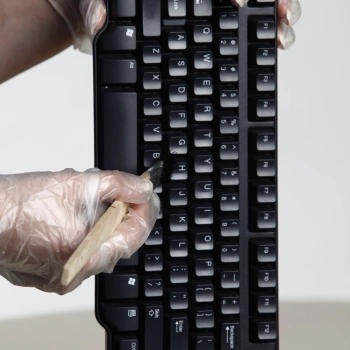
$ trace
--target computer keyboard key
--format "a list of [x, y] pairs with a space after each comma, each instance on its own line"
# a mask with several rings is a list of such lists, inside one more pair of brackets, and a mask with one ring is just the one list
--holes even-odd
[[157, 246], [162, 244], [163, 242], [163, 229], [161, 225], [157, 223], [151, 231], [145, 243], [145, 245], [150, 246]]
[[166, 126], [172, 129], [186, 128], [188, 124], [188, 114], [186, 108], [182, 106], [173, 106], [168, 109], [168, 120], [164, 115], [164, 122]]
[[180, 54], [182, 55], [173, 56], [173, 55], [164, 57], [166, 58], [165, 64], [166, 62], [167, 66], [167, 69], [169, 76], [174, 77], [180, 77], [185, 76], [187, 75], [188, 67], [187, 59], [184, 55]]
[[187, 46], [187, 34], [185, 30], [180, 28], [176, 29], [166, 29], [165, 32], [167, 36], [167, 45], [170, 50], [185, 50]]
[[254, 269], [255, 274], [253, 274], [257, 280], [257, 284], [259, 288], [275, 288], [277, 284], [277, 278], [276, 269], [272, 268], [266, 268], [260, 269], [262, 268], [258, 268]]
[[239, 105], [239, 100], [238, 95], [239, 97], [238, 89], [236, 88], [229, 89], [225, 88], [217, 88], [217, 94], [219, 98], [219, 101], [220, 107], [225, 108], [237, 108]]
[[139, 262], [138, 259], [139, 254], [137, 250], [130, 258], [126, 259], [120, 259], [117, 264], [116, 267], [130, 267], [137, 266]]
[[240, 325], [238, 321], [233, 319], [229, 321], [218, 321], [217, 330], [217, 338], [220, 339], [220, 343], [221, 345], [220, 350], [225, 350], [240, 349]]
[[209, 49], [197, 49], [193, 52], [190, 52], [191, 56], [193, 60], [193, 65], [195, 69], [204, 70], [208, 70], [213, 68], [213, 52]]
[[274, 73], [268, 72], [259, 72], [251, 76], [255, 79], [254, 80], [255, 86], [257, 91], [262, 92], [271, 92], [275, 91], [276, 87], [276, 78]]
[[143, 112], [145, 116], [160, 116], [162, 113], [162, 99], [159, 95], [155, 94], [147, 94], [140, 97], [143, 101]]
[[110, 1], [110, 18], [115, 19], [127, 17], [135, 17], [136, 15], [136, 0], [114, 0]]
[[223, 289], [236, 289], [240, 287], [240, 275], [238, 269], [234, 267], [234, 268], [226, 267], [228, 268], [216, 268], [216, 279], [219, 283]]
[[141, 157], [139, 157], [143, 160], [143, 164], [145, 168], [148, 168], [155, 164], [161, 157], [162, 153], [162, 150], [160, 146], [156, 145], [152, 146], [148, 146], [140, 147], [139, 151]]
[[195, 325], [197, 329], [205, 329], [214, 328], [215, 321], [214, 316], [214, 312], [211, 306], [210, 306], [205, 305], [197, 307], [191, 308], [191, 315], [194, 320]]
[[193, 41], [196, 43], [211, 43], [213, 40], [213, 29], [211, 25], [206, 23], [203, 23], [199, 24], [195, 24], [193, 27]]
[[203, 147], [206, 148], [212, 147], [213, 143], [213, 131], [210, 125], [204, 124], [198, 124], [196, 125], [192, 125], [189, 131], [190, 132], [191, 140], [192, 138], [194, 143], [193, 145], [194, 147], [199, 148]]
[[200, 98], [202, 99], [194, 99], [189, 101], [190, 103], [190, 113], [191, 121], [196, 122], [211, 122], [213, 119], [213, 111], [214, 109], [212, 104], [210, 100], [208, 99], [204, 99]]
[[197, 228], [191, 230], [190, 232], [191, 246], [197, 251], [208, 251], [213, 250], [214, 246], [214, 238], [213, 233], [210, 228], [203, 227], [203, 229]]
[[215, 170], [215, 177], [219, 183], [223, 186], [237, 186], [239, 183], [239, 171], [237, 166], [235, 165], [228, 167], [222, 162], [223, 163], [218, 163], [215, 167], [214, 172]]
[[259, 158], [256, 163], [256, 173], [258, 177], [274, 177], [276, 174], [276, 163], [274, 158], [269, 156], [270, 157], [267, 157]]
[[215, 191], [215, 195], [216, 203], [217, 204], [216, 208], [218, 208], [223, 212], [227, 212], [238, 211], [239, 209], [239, 201], [238, 194], [236, 190], [231, 190], [221, 189]]
[[258, 16], [251, 19], [253, 23], [255, 31], [254, 33], [255, 38], [259, 39], [260, 40], [264, 40], [275, 39], [276, 35], [276, 23], [273, 17], [262, 17]]
[[172, 236], [166, 237], [166, 246], [168, 250], [170, 257], [175, 258], [183, 257], [184, 258], [188, 256], [188, 252], [189, 248], [188, 242], [186, 236], [182, 235], [183, 236]]
[[170, 283], [175, 284], [179, 284], [188, 283], [188, 277], [189, 273], [187, 263], [184, 261], [176, 261], [178, 262], [174, 262], [166, 263], [167, 275], [168, 276], [169, 276]]
[[173, 350], [188, 350], [189, 343], [188, 339], [189, 327], [188, 317], [185, 315], [169, 315], [166, 324], [169, 326], [170, 323], [170, 335], [168, 338], [170, 342], [169, 347], [166, 349]]
[[277, 325], [275, 319], [271, 317], [267, 317], [265, 318], [257, 318], [252, 320], [251, 324], [252, 334], [251, 338], [258, 341], [271, 341], [276, 340], [277, 336]]
[[211, 16], [212, 14], [212, 0], [186, 0], [193, 3], [192, 7], [193, 11], [195, 17], [202, 17]]
[[214, 217], [214, 212], [212, 204], [208, 202], [198, 202], [198, 204], [190, 204], [190, 216], [193, 220], [196, 225], [210, 225], [213, 223]]
[[267, 291], [265, 292], [254, 293], [254, 295], [252, 295], [251, 300], [253, 306], [256, 313], [261, 314], [273, 314], [277, 312], [277, 300], [276, 296], [274, 292]]
[[232, 63], [232, 60], [226, 61], [228, 60], [217, 60], [219, 61], [215, 61], [215, 65], [217, 76], [218, 77], [220, 82], [225, 83], [234, 82], [238, 82], [238, 66], [236, 63]]
[[134, 56], [128, 55], [120, 56], [106, 56], [100, 59], [99, 62], [101, 72], [100, 79], [101, 79], [100, 83], [104, 85], [125, 84], [131, 84], [136, 83], [137, 79], [137, 62]]
[[120, 303], [107, 304], [101, 304], [101, 313], [104, 317], [105, 322], [115, 331], [119, 332], [123, 332], [136, 331], [139, 329], [139, 312], [138, 308], [134, 302], [119, 304]]
[[191, 348], [194, 350], [215, 350], [215, 339], [212, 333], [206, 332], [205, 334], [201, 334], [193, 333], [191, 339], [192, 343]]
[[163, 342], [164, 338], [163, 333], [164, 322], [163, 305], [158, 302], [140, 302], [140, 311], [142, 318], [141, 333], [144, 346], [144, 349], [156, 349], [163, 350]]
[[140, 124], [144, 125], [143, 126], [143, 134], [142, 141], [145, 142], [160, 142], [162, 139], [162, 127], [161, 123], [156, 120], [148, 120], [146, 121], [140, 121]]
[[217, 157], [217, 159], [224, 160], [237, 160], [239, 156], [238, 147], [238, 141], [234, 138], [216, 138], [215, 141], [215, 149]]
[[276, 147], [276, 139], [275, 132], [272, 130], [264, 130], [260, 131], [256, 131], [255, 136], [255, 146], [258, 151], [275, 151]]
[[103, 298], [107, 300], [124, 299], [136, 299], [138, 296], [138, 276], [135, 270], [130, 270], [126, 272], [114, 272], [111, 274], [102, 274], [101, 279], [103, 287]]
[[171, 17], [185, 17], [186, 15], [186, 0], [171, 0], [167, 0], [168, 12], [168, 16]]
[[186, 185], [182, 183], [178, 183], [174, 184], [166, 184], [162, 187], [164, 188], [163, 193], [163, 202], [168, 203], [172, 206], [186, 206], [188, 201], [188, 194], [187, 185]]
[[134, 336], [130, 336], [128, 337], [121, 337], [119, 340], [118, 344], [118, 348], [121, 350], [140, 350], [138, 339]]
[[174, 131], [170, 132], [164, 132], [163, 134], [165, 147], [167, 148], [170, 154], [174, 154], [178, 155], [187, 154], [188, 150], [188, 139], [186, 134], [182, 132]]
[[200, 151], [196, 152], [191, 155], [194, 161], [194, 170], [197, 174], [208, 173], [212, 173], [213, 171], [213, 157], [211, 153], [204, 151]]
[[171, 180], [187, 180], [188, 176], [188, 164], [185, 158], [179, 158], [174, 160], [173, 161], [172, 163]]
[[144, 277], [142, 278], [143, 284], [143, 296], [144, 294], [147, 298], [150, 297], [162, 297], [163, 295], [163, 281], [160, 275], [149, 275], [151, 276]]
[[103, 38], [100, 42], [102, 51], [132, 51], [136, 50], [136, 27], [133, 25], [123, 25], [111, 24], [107, 29], [105, 33], [102, 34]]
[[175, 209], [177, 210], [165, 211], [165, 221], [168, 225], [169, 228], [171, 232], [178, 232], [187, 231], [188, 227], [188, 220], [187, 211], [180, 209]]
[[146, 42], [142, 44], [141, 43], [143, 63], [148, 64], [157, 64], [161, 63], [162, 56], [162, 52], [160, 44], [156, 42], [154, 43], [150, 42]]
[[256, 187], [256, 198], [258, 203], [275, 203], [276, 201], [276, 186], [272, 184], [268, 183], [264, 183], [266, 184], [257, 184]]
[[219, 10], [219, 25], [220, 29], [225, 30], [233, 30], [238, 29], [238, 12], [236, 11], [227, 11], [221, 12], [221, 10]]
[[144, 268], [146, 272], [162, 271], [163, 269], [163, 256], [161, 251], [157, 249], [158, 250], [154, 250], [144, 251], [140, 253], [144, 256]]
[[209, 303], [214, 301], [214, 286], [210, 280], [195, 280], [197, 281], [192, 281], [190, 286], [191, 288], [191, 295], [193, 295], [196, 302], [201, 302], [199, 303], [207, 302]]
[[215, 229], [216, 227], [218, 233], [220, 233], [221, 237], [238, 237], [239, 235], [239, 222], [237, 217], [230, 215], [224, 215], [222, 216], [216, 216], [215, 221]]
[[204, 277], [213, 276], [214, 274], [214, 260], [212, 256], [208, 255], [203, 256], [199, 255], [195, 255], [197, 256], [191, 256], [191, 261], [194, 265], [194, 268], [195, 276], [200, 277]]
[[255, 256], [254, 260], [259, 262], [262, 263], [270, 263], [275, 262], [277, 258], [277, 254], [276, 245], [274, 241], [269, 239], [265, 239], [263, 240], [256, 240], [252, 242], [252, 252]]
[[238, 41], [237, 37], [228, 35], [216, 35], [215, 37], [216, 43], [218, 46], [218, 50], [220, 55], [225, 56], [233, 56], [238, 55]]
[[169, 289], [166, 291], [167, 299], [168, 300], [167, 305], [169, 305], [171, 310], [184, 310], [188, 309], [189, 301], [189, 296], [188, 291], [187, 289], [183, 287], [178, 287], [180, 288], [173, 288]]
[[189, 180], [192, 187], [193, 194], [196, 199], [212, 199], [214, 195], [214, 184], [210, 177], [205, 176], [201, 177], [202, 176], [197, 176], [195, 177], [191, 177]]
[[143, 35], [146, 37], [159, 37], [161, 34], [161, 0], [142, 0], [142, 15]]
[[276, 62], [276, 50], [273, 46], [269, 45], [259, 45], [252, 49], [255, 49], [255, 56], [256, 64], [259, 66], [274, 66]]
[[218, 258], [219, 257], [218, 261], [220, 261], [223, 263], [238, 263], [240, 259], [239, 252], [239, 248], [238, 244], [227, 244], [223, 242], [225, 241], [218, 241], [215, 248], [217, 253]]
[[162, 86], [162, 80], [161, 71], [157, 68], [144, 68], [146, 69], [142, 69], [140, 76], [140, 81], [142, 81], [143, 89], [146, 90], [160, 90]]
[[271, 209], [266, 209], [268, 210], [257, 210], [256, 213], [256, 220], [258, 229], [263, 229], [261, 230], [268, 229], [275, 229], [276, 227], [277, 221], [276, 214], [275, 210]]
[[238, 293], [233, 292], [229, 294], [226, 292], [218, 292], [216, 293], [215, 294], [215, 308], [216, 312], [218, 312], [223, 315], [236, 315], [240, 314], [240, 299]]

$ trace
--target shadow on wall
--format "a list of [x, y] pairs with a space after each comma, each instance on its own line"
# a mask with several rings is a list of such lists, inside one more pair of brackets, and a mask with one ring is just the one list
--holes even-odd
[[[92, 312], [75, 313], [6, 321], [0, 323], [0, 349], [9, 350], [21, 350], [25, 349], [36, 350], [75, 350], [79, 349], [90, 350], [104, 350], [104, 331], [97, 322]], [[330, 303], [281, 303], [280, 308], [281, 319], [280, 332], [281, 339], [280, 344], [280, 350], [350, 350], [350, 304]]]

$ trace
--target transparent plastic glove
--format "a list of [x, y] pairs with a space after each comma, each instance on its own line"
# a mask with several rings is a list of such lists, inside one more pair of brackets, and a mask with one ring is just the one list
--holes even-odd
[[92, 43], [94, 36], [102, 27], [105, 21], [106, 15], [106, 10], [104, 0], [48, 0], [52, 5], [65, 20], [72, 34], [74, 46], [74, 48], [78, 49], [83, 52], [91, 54], [92, 52]]
[[[279, 12], [278, 37], [279, 47], [283, 49], [287, 49], [292, 46], [295, 41], [295, 33], [292, 26], [300, 19], [301, 13], [301, 8], [299, 0], [278, 0]], [[249, 0], [231, 0], [234, 4], [240, 7], [244, 7], [248, 4]]]
[[[90, 276], [102, 272], [110, 273], [119, 259], [130, 257], [145, 241], [156, 220], [159, 210], [159, 199], [153, 191], [152, 183], [140, 177], [121, 172], [104, 172], [97, 170], [89, 170], [83, 173], [69, 169], [56, 173], [46, 172], [4, 176], [0, 176], [0, 274], [13, 284], [21, 286], [34, 287], [43, 291], [64, 294], [73, 290]], [[63, 288], [60, 283], [63, 266], [98, 219], [115, 199], [130, 203], [128, 214], [118, 227], [114, 235], [104, 243], [69, 286]]]

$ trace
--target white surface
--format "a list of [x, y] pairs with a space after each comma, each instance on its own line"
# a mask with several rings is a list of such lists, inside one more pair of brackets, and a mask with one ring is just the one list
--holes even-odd
[[[322, 300], [350, 300], [349, 214], [350, 210], [348, 177], [350, 144], [348, 106], [350, 67], [350, 23], [347, 18], [350, 11], [350, 3], [346, 0], [334, 0], [331, 8], [327, 0], [319, 0], [317, 6], [308, 0], [303, 3], [303, 19], [296, 27], [298, 37], [297, 44], [290, 51], [280, 53], [279, 68], [279, 131], [280, 241], [280, 297], [285, 300], [303, 299]], [[93, 166], [93, 130], [91, 58], [68, 49], [65, 53], [14, 79], [0, 87], [0, 173], [12, 173], [39, 170], [59, 170], [69, 166], [82, 171]], [[16, 288], [0, 278], [0, 319], [32, 315], [93, 308], [93, 278], [86, 282], [75, 293], [62, 297], [45, 294], [35, 290]]]

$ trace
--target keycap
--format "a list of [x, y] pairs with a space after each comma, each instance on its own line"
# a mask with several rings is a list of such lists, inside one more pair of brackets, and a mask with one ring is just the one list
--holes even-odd
[[186, 0], [168, 0], [167, 3], [168, 9], [168, 13], [169, 17], [185, 17], [186, 15]]
[[195, 96], [199, 96], [212, 95], [213, 93], [213, 81], [211, 76], [207, 75], [197, 75], [199, 74], [192, 76], [192, 89]]
[[262, 40], [271, 39], [275, 39], [276, 35], [276, 32], [275, 21], [273, 17], [257, 17], [256, 20], [256, 36], [257, 38]]
[[140, 81], [142, 81], [143, 89], [146, 90], [157, 90], [161, 89], [162, 85], [161, 81], [162, 81], [161, 71], [157, 68], [145, 68], [140, 71], [139, 77], [140, 75]]
[[268, 44], [266, 45], [259, 45], [255, 46], [255, 56], [256, 64], [259, 66], [274, 66], [276, 62], [276, 57], [275, 59], [276, 52], [275, 48], [272, 45]]
[[275, 293], [270, 291], [265, 291], [267, 292], [258, 292], [254, 293], [251, 299], [252, 303], [254, 307], [254, 311], [260, 314], [272, 314], [277, 312], [277, 299]]
[[238, 219], [236, 216], [227, 214], [228, 215], [219, 215], [215, 217], [215, 227], [222, 237], [238, 237], [239, 235], [239, 224]]
[[156, 271], [162, 271], [163, 269], [163, 256], [161, 251], [157, 249], [158, 250], [148, 250], [141, 252], [144, 258], [144, 267], [145, 271], [149, 272]]
[[195, 199], [212, 199], [214, 195], [214, 186], [213, 182], [211, 178], [206, 176], [195, 176], [197, 177], [192, 177], [189, 179], [190, 183], [193, 187], [192, 189], [194, 194]]
[[167, 71], [168, 71], [169, 76], [174, 77], [178, 77], [185, 76], [187, 75], [188, 67], [187, 59], [183, 54], [179, 54], [177, 55], [173, 55], [165, 56], [166, 61], [165, 62]]
[[146, 37], [156, 37], [161, 35], [161, 0], [142, 0], [142, 15], [143, 35]]
[[223, 11], [222, 13], [220, 9], [219, 12], [219, 25], [220, 29], [225, 30], [233, 30], [238, 29], [238, 12], [236, 11]]
[[276, 201], [276, 188], [274, 184], [269, 183], [259, 184], [259, 182], [256, 186], [256, 198], [258, 203], [275, 203]]
[[188, 164], [185, 158], [179, 158], [175, 160], [172, 163], [171, 179], [174, 180], [186, 180], [188, 177]]
[[160, 275], [154, 274], [156, 275], [149, 275], [146, 277], [142, 277], [142, 283], [143, 289], [141, 294], [146, 296], [147, 297], [159, 297], [163, 296], [163, 281], [161, 275]]
[[216, 60], [215, 63], [215, 69], [220, 82], [228, 83], [229, 82], [237, 82], [239, 77], [238, 76], [238, 67], [237, 63], [232, 62], [231, 58], [230, 60]]
[[183, 206], [187, 205], [188, 199], [188, 193], [187, 186], [184, 184], [179, 183], [175, 184], [168, 184], [164, 186], [164, 198], [163, 196], [164, 201], [169, 203], [172, 206]]
[[199, 303], [206, 302], [213, 302], [214, 300], [214, 286], [210, 280], [195, 280], [197, 281], [192, 281], [190, 286], [191, 288], [191, 295], [193, 295], [196, 302], [201, 302]]
[[142, 96], [141, 97], [141, 98], [143, 106], [143, 112], [145, 116], [158, 116], [162, 114], [162, 98], [157, 94], [146, 94]]
[[182, 106], [173, 106], [169, 108], [168, 113], [168, 120], [166, 123], [166, 125], [173, 129], [186, 128], [188, 123], [188, 114], [186, 108]]
[[252, 254], [256, 255], [255, 256], [255, 260], [262, 263], [275, 262], [277, 253], [276, 249], [276, 245], [274, 241], [269, 239], [265, 239], [261, 240], [256, 240], [252, 242], [251, 246], [252, 250]]
[[187, 101], [188, 97], [188, 89], [187, 84], [183, 81], [178, 80], [180, 81], [172, 81], [166, 82], [166, 84], [168, 92], [168, 98], [171, 103], [178, 103], [176, 102], [182, 103]]
[[238, 194], [236, 190], [231, 190], [221, 189], [215, 191], [216, 199], [216, 203], [220, 209], [221, 211], [226, 212], [238, 211], [239, 209], [239, 201]]
[[220, 133], [224, 135], [233, 134], [237, 134], [238, 132], [238, 119], [237, 115], [233, 112], [231, 112], [228, 116], [227, 113], [221, 112], [223, 113], [216, 113], [215, 117], [216, 117], [217, 120], [219, 125], [219, 129]]
[[233, 88], [229, 89], [222, 87], [223, 88], [218, 87], [216, 90], [219, 97], [219, 103], [222, 108], [237, 108], [239, 105], [238, 93], [238, 89], [237, 88]]
[[168, 223], [170, 231], [172, 232], [176, 232], [187, 231], [188, 225], [188, 220], [187, 213], [185, 210], [179, 209], [175, 209], [177, 210], [166, 211], [165, 214], [165, 222]]
[[216, 244], [216, 249], [217, 255], [222, 263], [238, 263], [239, 261], [239, 247], [237, 243], [233, 244], [229, 244], [224, 242], [225, 241], [218, 241]]
[[215, 339], [211, 332], [206, 332], [205, 334], [195, 333], [194, 332], [191, 336], [191, 348], [195, 350], [215, 350]]
[[110, 2], [110, 17], [113, 19], [121, 18], [126, 17], [135, 17], [136, 15], [136, 0], [113, 0], [111, 1]]
[[193, 144], [196, 148], [205, 147], [205, 148], [212, 147], [213, 143], [213, 131], [209, 124], [198, 124], [196, 125], [192, 125], [190, 130], [191, 139], [193, 139], [194, 144]]
[[268, 209], [266, 210], [258, 210], [256, 214], [256, 218], [257, 226], [260, 229], [274, 229], [276, 226], [276, 214], [274, 210], [272, 209]]
[[240, 277], [239, 272], [237, 268], [229, 267], [225, 268], [216, 268], [216, 279], [223, 289], [239, 288], [240, 286]]
[[103, 286], [103, 298], [107, 300], [120, 299], [136, 299], [138, 296], [138, 276], [135, 270], [130, 270], [123, 273], [123, 272], [116, 271], [111, 274], [101, 274], [101, 282]]
[[105, 33], [103, 33], [103, 39], [101, 42], [101, 49], [104, 51], [128, 51], [136, 49], [136, 27], [133, 25], [123, 25], [111, 24], [107, 29]]
[[163, 242], [163, 229], [161, 225], [160, 224], [156, 224], [151, 231], [145, 243], [145, 245], [152, 246], [161, 245]]
[[275, 134], [273, 130], [260, 130], [255, 133], [255, 146], [258, 151], [275, 151], [276, 145], [276, 139]]
[[[117, 344], [119, 345], [117, 345], [120, 350], [138, 350], [140, 349], [138, 339], [137, 340], [136, 336], [125, 336], [123, 337], [118, 337]], [[112, 345], [114, 343], [114, 339], [113, 338], [113, 342]]]
[[101, 74], [100, 76], [101, 80], [101, 84], [105, 85], [122, 84], [129, 84], [136, 83], [137, 79], [137, 62], [134, 56], [128, 55], [120, 56], [107, 56], [100, 58], [99, 62], [100, 66]]
[[272, 157], [262, 157], [264, 158], [259, 158], [256, 163], [256, 172], [258, 177], [271, 177], [275, 176], [276, 172], [276, 166], [275, 159]]
[[206, 251], [213, 250], [214, 246], [214, 238], [213, 233], [211, 229], [207, 227], [202, 227], [204, 228], [194, 228], [190, 230], [190, 241], [191, 247], [193, 247], [198, 251]]
[[191, 308], [191, 315], [197, 329], [206, 329], [213, 328], [214, 326], [214, 313], [213, 308], [207, 305], [202, 305], [204, 306], [195, 307]]
[[256, 278], [256, 281], [259, 288], [272, 288], [276, 287], [277, 283], [277, 277], [276, 270], [273, 268], [256, 268], [255, 270], [254, 268], [254, 273], [253, 278]]
[[187, 283], [188, 281], [188, 267], [186, 262], [184, 261], [179, 261], [175, 262], [171, 262], [166, 264], [167, 277], [168, 275], [169, 277], [170, 283], [174, 284], [178, 284]]
[[257, 318], [253, 320], [251, 324], [252, 334], [253, 334], [255, 339], [259, 341], [267, 341], [267, 340], [271, 341], [276, 339], [277, 335], [277, 325], [275, 319], [271, 317], [268, 317], [264, 318]]
[[170, 309], [173, 310], [185, 310], [188, 308], [189, 302], [189, 296], [188, 291], [186, 288], [182, 287], [177, 287], [179, 288], [169, 288], [166, 292], [168, 303], [166, 304], [170, 305]]
[[211, 43], [213, 40], [213, 29], [211, 25], [207, 23], [202, 23], [200, 24], [196, 24], [191, 28], [193, 32], [193, 41], [196, 43]]
[[223, 56], [229, 56], [238, 55], [238, 40], [236, 36], [228, 35], [216, 35], [215, 37], [218, 48], [219, 54]]
[[191, 218], [194, 218], [194, 223], [197, 225], [209, 225], [213, 223], [214, 211], [211, 203], [207, 202], [198, 202], [198, 204], [190, 204], [190, 207], [189, 207], [191, 215]]
[[187, 136], [185, 133], [181, 132], [177, 132], [173, 131], [175, 132], [167, 132], [163, 133], [165, 147], [168, 149], [170, 154], [172, 153], [175, 154], [179, 155], [183, 154], [187, 154], [188, 148], [188, 143]]
[[211, 122], [213, 119], [213, 111], [214, 109], [212, 104], [210, 100], [206, 99], [193, 99], [191, 100], [190, 101], [190, 119], [191, 117], [194, 122]]
[[215, 143], [216, 155], [217, 153], [219, 159], [222, 160], [237, 160], [239, 156], [238, 149], [238, 142], [233, 138], [217, 138], [215, 139]]
[[138, 123], [142, 124], [143, 134], [142, 141], [147, 142], [160, 142], [162, 139], [162, 127], [161, 123], [156, 120], [152, 121], [153, 120], [143, 120]]
[[105, 303], [101, 304], [101, 312], [107, 325], [117, 332], [136, 331], [139, 329], [139, 312], [138, 308], [134, 302], [130, 302], [128, 303], [124, 302], [123, 304], [117, 303], [109, 304]]
[[147, 42], [139, 44], [142, 49], [142, 54], [143, 62], [146, 64], [157, 64], [161, 62], [161, 47], [159, 43], [157, 42]]
[[199, 17], [211, 16], [212, 14], [212, 0], [186, 0], [192, 2], [193, 6], [193, 10], [194, 16]]
[[213, 52], [209, 49], [211, 48], [203, 48], [199, 49], [195, 49], [194, 51], [190, 51], [189, 53], [193, 63], [193, 68], [203, 70], [212, 69], [213, 65]]
[[238, 293], [233, 292], [229, 294], [226, 292], [217, 292], [219, 293], [215, 293], [215, 302], [216, 310], [217, 310], [223, 315], [236, 315], [240, 313], [240, 301]]
[[166, 349], [173, 350], [188, 350], [189, 340], [188, 342], [189, 326], [188, 318], [185, 313], [180, 315], [169, 315], [167, 318], [167, 324], [170, 325], [170, 333], [168, 337], [169, 345]]
[[229, 167], [222, 162], [215, 165], [215, 177], [222, 186], [237, 186], [239, 183], [239, 171], [237, 165], [232, 165], [234, 166]]
[[140, 303], [140, 311], [143, 322], [142, 326], [140, 328], [143, 342], [145, 349], [163, 349], [163, 322], [164, 316], [163, 311], [163, 307], [162, 303], [149, 301]]
[[172, 258], [187, 257], [188, 255], [188, 242], [186, 236], [182, 235], [178, 236], [174, 236], [166, 237], [166, 248], [169, 252], [169, 254]]
[[143, 159], [143, 164], [145, 168], [149, 168], [150, 167], [160, 158], [162, 154], [162, 150], [160, 146], [156, 145], [152, 146], [148, 146], [140, 147], [139, 153], [140, 152], [141, 159]]
[[194, 171], [199, 174], [202, 173], [212, 173], [213, 171], [213, 159], [212, 154], [206, 151], [200, 151], [196, 152], [191, 155], [194, 161]]
[[220, 339], [221, 346], [220, 350], [224, 350], [239, 349], [240, 347], [240, 326], [238, 321], [233, 318], [229, 320], [231, 321], [218, 321], [217, 324], [217, 338]]
[[194, 265], [195, 276], [199, 277], [212, 276], [214, 275], [214, 260], [212, 256], [210, 255], [201, 255], [197, 254], [199, 255], [189, 257], [191, 261]]
[[170, 50], [185, 50], [187, 46], [187, 34], [185, 30], [180, 28], [176, 29], [171, 29], [165, 30], [165, 31], [167, 38], [167, 45]]
[[275, 74], [269, 71], [261, 72], [259, 71], [252, 75], [252, 76], [255, 81], [254, 80], [255, 86], [257, 91], [262, 92], [271, 91], [275, 91], [276, 87], [276, 81]]

